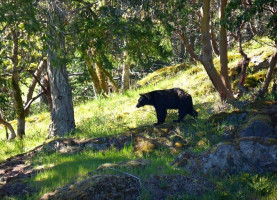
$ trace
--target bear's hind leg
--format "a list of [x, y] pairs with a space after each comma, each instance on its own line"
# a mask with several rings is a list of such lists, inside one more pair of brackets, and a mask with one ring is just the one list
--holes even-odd
[[194, 110], [192, 110], [189, 114], [194, 117], [194, 120], [197, 116], [198, 118], [198, 112]]
[[158, 125], [164, 123], [165, 121], [166, 116], [167, 114], [167, 110], [166, 109], [156, 108], [157, 120], [159, 121], [153, 125]]
[[176, 122], [180, 123], [184, 118], [187, 114], [187, 110], [184, 108], [179, 108], [178, 112], [179, 114], [178, 120], [174, 120], [174, 122]]

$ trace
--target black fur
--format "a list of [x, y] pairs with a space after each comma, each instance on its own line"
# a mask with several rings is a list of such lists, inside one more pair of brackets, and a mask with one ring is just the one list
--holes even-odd
[[156, 125], [164, 123], [167, 113], [167, 109], [178, 109], [179, 113], [179, 119], [174, 121], [181, 122], [187, 114], [191, 114], [194, 118], [198, 116], [198, 114], [193, 108], [192, 98], [191, 95], [179, 88], [172, 88], [174, 89], [158, 90], [143, 94], [139, 94], [141, 95], [136, 106], [137, 108], [141, 107], [145, 105], [150, 105], [154, 106], [156, 111], [158, 123], [153, 124]]

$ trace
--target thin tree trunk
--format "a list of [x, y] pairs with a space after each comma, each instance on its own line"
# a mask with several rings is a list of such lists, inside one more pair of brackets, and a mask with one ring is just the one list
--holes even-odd
[[268, 91], [268, 87], [270, 82], [271, 81], [273, 76], [273, 72], [277, 62], [277, 49], [276, 47], [276, 51], [272, 57], [269, 63], [269, 67], [267, 71], [265, 79], [260, 90], [259, 91], [257, 96], [259, 97], [263, 97], [266, 92]]
[[[229, 78], [228, 71], [228, 48], [227, 33], [226, 29], [224, 26], [220, 25], [219, 32], [219, 40], [220, 58], [220, 62], [221, 68], [220, 72], [223, 83], [227, 89], [231, 92], [232, 92], [231, 85]], [[225, 16], [225, 9], [227, 4], [227, 0], [221, 0], [220, 2], [219, 15], [219, 19], [222, 20]]]
[[110, 83], [111, 83], [115, 92], [119, 92], [119, 88], [117, 84], [113, 79], [112, 75], [105, 69], [104, 68], [102, 69], [105, 75], [108, 79]]
[[253, 36], [257, 35], [257, 30], [254, 24], [254, 21], [252, 20], [250, 20], [249, 24], [250, 22], [250, 25], [251, 31], [253, 35]]
[[98, 77], [100, 86], [101, 86], [101, 92], [105, 97], [108, 93], [108, 88], [106, 80], [105, 75], [102, 70], [102, 66], [101, 63], [97, 62], [95, 64], [96, 73]]
[[194, 51], [192, 47], [185, 36], [180, 30], [176, 30], [177, 33], [180, 38], [183, 42], [186, 48], [190, 55], [193, 59], [201, 62], [201, 63], [204, 67], [213, 85], [217, 91], [220, 95], [221, 100], [233, 101], [235, 99], [233, 95], [230, 90], [228, 90], [214, 66], [213, 61], [212, 52], [212, 48], [210, 36], [210, 26], [209, 28], [210, 18], [209, 14], [210, 10], [210, 0], [204, 0], [203, 7], [202, 6], [201, 27], [201, 33], [202, 51], [202, 55], [199, 57]]
[[87, 67], [87, 69], [91, 77], [93, 84], [94, 91], [95, 97], [96, 99], [97, 97], [97, 96], [101, 94], [101, 88], [100, 86], [98, 77], [95, 71], [95, 69], [94, 69], [88, 54], [85, 51], [84, 56], [84, 57]]
[[243, 50], [242, 45], [242, 39], [241, 32], [240, 32], [242, 28], [245, 25], [243, 24], [239, 27], [238, 34], [238, 40], [239, 52], [242, 56], [243, 57], [241, 61], [240, 60], [239, 64], [241, 68], [241, 74], [239, 84], [239, 92], [240, 96], [243, 94], [244, 84], [246, 77], [246, 71], [249, 64], [250, 60]]
[[226, 88], [221, 79], [214, 66], [213, 61], [212, 53], [212, 49], [209, 30], [209, 25], [210, 19], [209, 15], [210, 9], [210, 0], [204, 0], [203, 6], [202, 8], [201, 29], [201, 35], [202, 33], [201, 39], [203, 47], [202, 48], [203, 57], [200, 58], [200, 61], [203, 65], [214, 86], [219, 93], [221, 98], [221, 100], [226, 100], [231, 101], [235, 100], [231, 92]]
[[26, 96], [25, 107], [28, 109], [25, 109], [25, 116], [28, 116], [29, 112], [29, 108], [30, 106], [27, 107], [26, 105], [28, 105], [30, 100], [32, 99], [33, 93], [38, 81], [36, 80], [40, 80], [41, 74], [44, 68], [46, 68], [47, 64], [46, 60], [42, 60], [39, 65], [35, 73], [34, 72], [34, 76], [37, 78], [33, 78], [31, 83], [28, 89], [27, 98]]
[[21, 140], [23, 137], [24, 134], [25, 136], [25, 115], [23, 103], [21, 95], [21, 90], [19, 84], [19, 75], [17, 67], [18, 67], [18, 33], [14, 30], [12, 30], [13, 45], [12, 60], [13, 67], [12, 80], [12, 85], [14, 101], [14, 105], [17, 121], [17, 135]]
[[[13, 140], [16, 136], [15, 132], [11, 124], [9, 123], [5, 120], [4, 119], [0, 113], [0, 124], [3, 124], [4, 125], [6, 130], [6, 134], [7, 140]], [[8, 133], [7, 129], [9, 129], [10, 133], [10, 136]]]
[[48, 47], [47, 58], [47, 70], [49, 78], [50, 87], [52, 103], [53, 107], [51, 113], [51, 123], [49, 129], [49, 137], [58, 136], [63, 136], [67, 133], [74, 132], [75, 128], [74, 112], [73, 107], [71, 87], [70, 87], [68, 79], [68, 74], [66, 69], [65, 54], [65, 37], [63, 29], [65, 25], [65, 19], [64, 12], [60, 11], [64, 9], [62, 2], [57, 8], [57, 3], [52, 0], [48, 0], [47, 5], [49, 14], [48, 21], [48, 31], [49, 37], [47, 43]]
[[[50, 86], [48, 73], [43, 77], [44, 78], [40, 80], [42, 80], [42, 84], [40, 81], [33, 73], [34, 80], [35, 78], [37, 82], [40, 86], [43, 91], [40, 95], [40, 96], [44, 94], [45, 94], [47, 100], [48, 106], [49, 111], [51, 112], [53, 107], [51, 95], [51, 91]], [[37, 97], [33, 97], [29, 102], [33, 100], [35, 98]], [[27, 106], [29, 103], [25, 106], [24, 110], [25, 109], [26, 111]]]
[[124, 52], [124, 56], [123, 57], [125, 58], [125, 62], [123, 64], [122, 79], [122, 92], [124, 92], [128, 90], [130, 86], [130, 64], [127, 59], [127, 52]]
[[184, 33], [183, 33], [179, 30], [177, 30], [177, 33], [179, 37], [183, 43], [187, 50], [190, 55], [191, 59], [193, 59], [195, 61], [199, 61], [198, 55], [194, 52], [194, 48], [193, 47], [189, 42], [185, 36]]
[[127, 62], [126, 61], [123, 65], [122, 80], [122, 92], [123, 92], [127, 91], [130, 87], [130, 64]]
[[184, 62], [185, 58], [185, 52], [186, 54], [185, 50], [186, 51], [185, 47], [182, 43], [181, 41], [180, 44], [180, 53], [179, 54], [180, 62]]
[[213, 24], [211, 27], [211, 40], [214, 53], [218, 56], [220, 55], [220, 53], [217, 45], [216, 38], [214, 31]]

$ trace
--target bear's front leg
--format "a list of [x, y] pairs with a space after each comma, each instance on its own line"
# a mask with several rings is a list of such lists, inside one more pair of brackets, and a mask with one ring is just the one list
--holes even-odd
[[162, 124], [166, 121], [165, 120], [167, 114], [167, 110], [163, 108], [155, 107], [156, 112], [157, 116], [157, 118], [158, 122], [153, 125], [156, 125]]

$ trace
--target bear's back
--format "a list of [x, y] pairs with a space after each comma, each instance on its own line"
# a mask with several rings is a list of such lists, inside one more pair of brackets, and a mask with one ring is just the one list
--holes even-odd
[[177, 109], [179, 106], [181, 101], [185, 100], [183, 99], [189, 97], [190, 95], [183, 90], [179, 88], [171, 88], [173, 89], [157, 90], [153, 91], [149, 93], [150, 95], [154, 97], [154, 101], [153, 104], [163, 106], [167, 109]]

